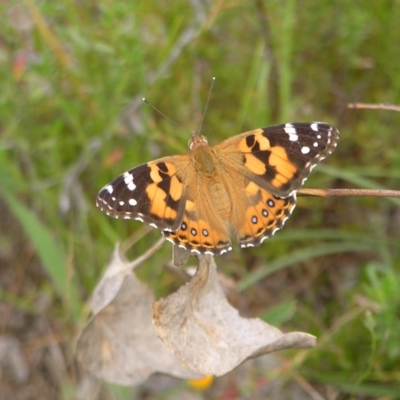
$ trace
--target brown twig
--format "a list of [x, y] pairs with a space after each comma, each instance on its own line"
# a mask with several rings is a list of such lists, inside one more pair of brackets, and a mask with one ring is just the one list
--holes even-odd
[[396, 190], [372, 189], [309, 189], [303, 188], [298, 191], [298, 195], [311, 196], [319, 196], [323, 197], [340, 196], [362, 196], [385, 197], [400, 197], [400, 191]]
[[153, 230], [150, 226], [144, 225], [142, 225], [142, 227], [138, 229], [135, 233], [125, 240], [120, 244], [120, 252], [125, 253], [132, 247], [143, 237], [148, 233]]
[[133, 269], [135, 268], [142, 263], [152, 255], [163, 245], [166, 240], [165, 237], [161, 237], [156, 243], [141, 255], [136, 258], [136, 259], [130, 262], [129, 268]]
[[356, 103], [348, 103], [348, 108], [361, 109], [377, 109], [395, 111], [400, 112], [400, 106], [389, 104], [382, 103], [380, 104], [357, 103]]

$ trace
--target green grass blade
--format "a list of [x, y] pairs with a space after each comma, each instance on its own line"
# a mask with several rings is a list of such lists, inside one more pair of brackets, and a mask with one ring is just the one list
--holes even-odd
[[66, 257], [62, 248], [56, 239], [54, 233], [42, 224], [36, 215], [23, 205], [11, 191], [7, 191], [6, 186], [3, 191], [3, 195], [8, 205], [20, 224], [36, 251], [38, 256], [42, 263], [43, 267], [53, 283], [58, 294], [63, 300], [67, 308], [74, 318], [77, 318], [79, 313], [79, 307], [76, 287], [68, 272], [66, 265]]

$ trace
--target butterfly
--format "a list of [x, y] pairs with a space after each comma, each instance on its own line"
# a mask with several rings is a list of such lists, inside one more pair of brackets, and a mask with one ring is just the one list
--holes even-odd
[[316, 164], [333, 152], [339, 139], [339, 130], [323, 122], [301, 123], [284, 124], [257, 129], [234, 136], [214, 146], [210, 146], [204, 136], [194, 132], [189, 142], [190, 154], [164, 157], [139, 166], [127, 171], [102, 188], [97, 197], [97, 206], [108, 215], [116, 218], [135, 219], [161, 230], [166, 239], [175, 245], [196, 254], [220, 255], [232, 249], [231, 233], [233, 233], [242, 248], [257, 246], [281, 228], [294, 209], [296, 202], [296, 192], [303, 184]]

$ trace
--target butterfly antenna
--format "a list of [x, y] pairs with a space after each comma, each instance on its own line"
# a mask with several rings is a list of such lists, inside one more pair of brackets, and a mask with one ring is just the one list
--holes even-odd
[[178, 123], [166, 115], [157, 108], [152, 104], [145, 98], [142, 98], [142, 101], [151, 107], [161, 115], [174, 124], [180, 128], [186, 131], [186, 133], [188, 133], [185, 128], [184, 128]]
[[206, 113], [209, 103], [211, 95], [211, 94], [215, 81], [215, 79], [217, 78], [213, 77], [211, 83], [209, 91], [207, 100], [204, 111], [200, 125], [200, 126], [198, 131], [199, 135], [202, 129], [202, 128]]

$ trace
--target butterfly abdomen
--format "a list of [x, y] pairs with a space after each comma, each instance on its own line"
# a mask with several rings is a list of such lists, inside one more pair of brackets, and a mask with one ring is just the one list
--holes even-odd
[[214, 207], [217, 212], [223, 219], [223, 220], [228, 221], [232, 210], [231, 200], [227, 191], [226, 187], [223, 182], [218, 180], [214, 180], [216, 181], [211, 182], [208, 188], [209, 190], [210, 199]]

